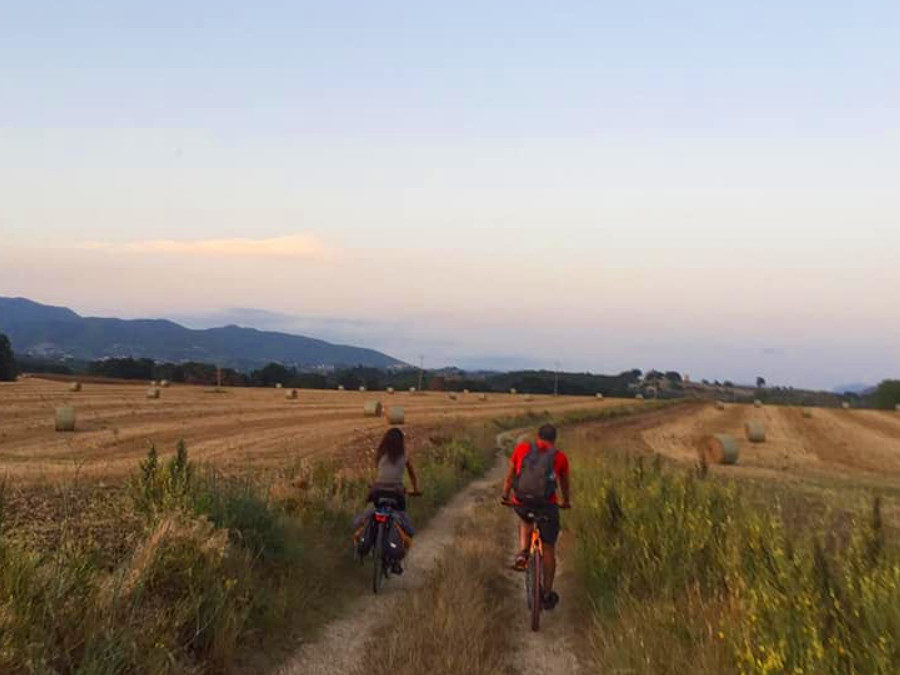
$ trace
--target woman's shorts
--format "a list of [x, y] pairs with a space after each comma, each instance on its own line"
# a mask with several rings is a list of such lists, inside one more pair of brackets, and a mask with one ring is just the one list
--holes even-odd
[[389, 498], [394, 500], [397, 504], [397, 510], [402, 511], [406, 511], [406, 495], [401, 485], [400, 489], [383, 487], [376, 484], [372, 486], [366, 501], [375, 504], [379, 498]]

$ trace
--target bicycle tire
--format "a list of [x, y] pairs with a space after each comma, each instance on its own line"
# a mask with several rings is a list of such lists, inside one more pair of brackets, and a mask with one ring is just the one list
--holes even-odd
[[529, 604], [531, 611], [531, 627], [532, 631], [538, 631], [540, 624], [540, 616], [542, 608], [542, 572], [543, 568], [542, 553], [536, 549], [533, 553], [530, 559], [530, 564], [533, 564], [532, 581], [530, 592]]
[[383, 584], [385, 578], [384, 567], [384, 523], [378, 523], [376, 538], [373, 550], [374, 563], [373, 566], [373, 593], [378, 594]]

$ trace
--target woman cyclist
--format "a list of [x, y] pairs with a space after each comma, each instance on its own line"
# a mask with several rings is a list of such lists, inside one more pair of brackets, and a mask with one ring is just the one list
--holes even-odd
[[[406, 455], [404, 433], [398, 428], [392, 427], [384, 435], [377, 449], [375, 458], [376, 478], [371, 486], [367, 501], [376, 504], [378, 499], [389, 498], [395, 501], [402, 529], [410, 536], [415, 533], [406, 513], [406, 491], [404, 485], [404, 475], [408, 471], [412, 485], [411, 494], [420, 494], [418, 479], [412, 463]], [[402, 568], [398, 561], [392, 571], [396, 574], [402, 573]]]

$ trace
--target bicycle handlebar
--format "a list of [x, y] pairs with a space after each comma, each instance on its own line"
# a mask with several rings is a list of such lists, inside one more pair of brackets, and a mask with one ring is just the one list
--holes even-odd
[[[505, 499], [501, 498], [500, 502], [502, 506], [512, 507], [521, 506], [511, 501], [513, 500]], [[559, 504], [557, 508], [564, 509], [571, 509], [571, 504]]]

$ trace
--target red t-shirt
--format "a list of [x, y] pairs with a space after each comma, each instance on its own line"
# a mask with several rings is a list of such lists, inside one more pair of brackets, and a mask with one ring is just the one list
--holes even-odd
[[[520, 472], [522, 461], [530, 451], [531, 447], [531, 442], [523, 442], [516, 446], [510, 459], [511, 463], [513, 464], [516, 476]], [[554, 472], [558, 478], [561, 476], [568, 476], [569, 470], [569, 465], [567, 457], [561, 450], [556, 449], [556, 454], [554, 460]], [[535, 442], [539, 452], [545, 452], [552, 448], [552, 444], [539, 439]], [[555, 491], [548, 501], [552, 504], [558, 504], [557, 495]], [[513, 494], [512, 501], [515, 503], [519, 503]]]

